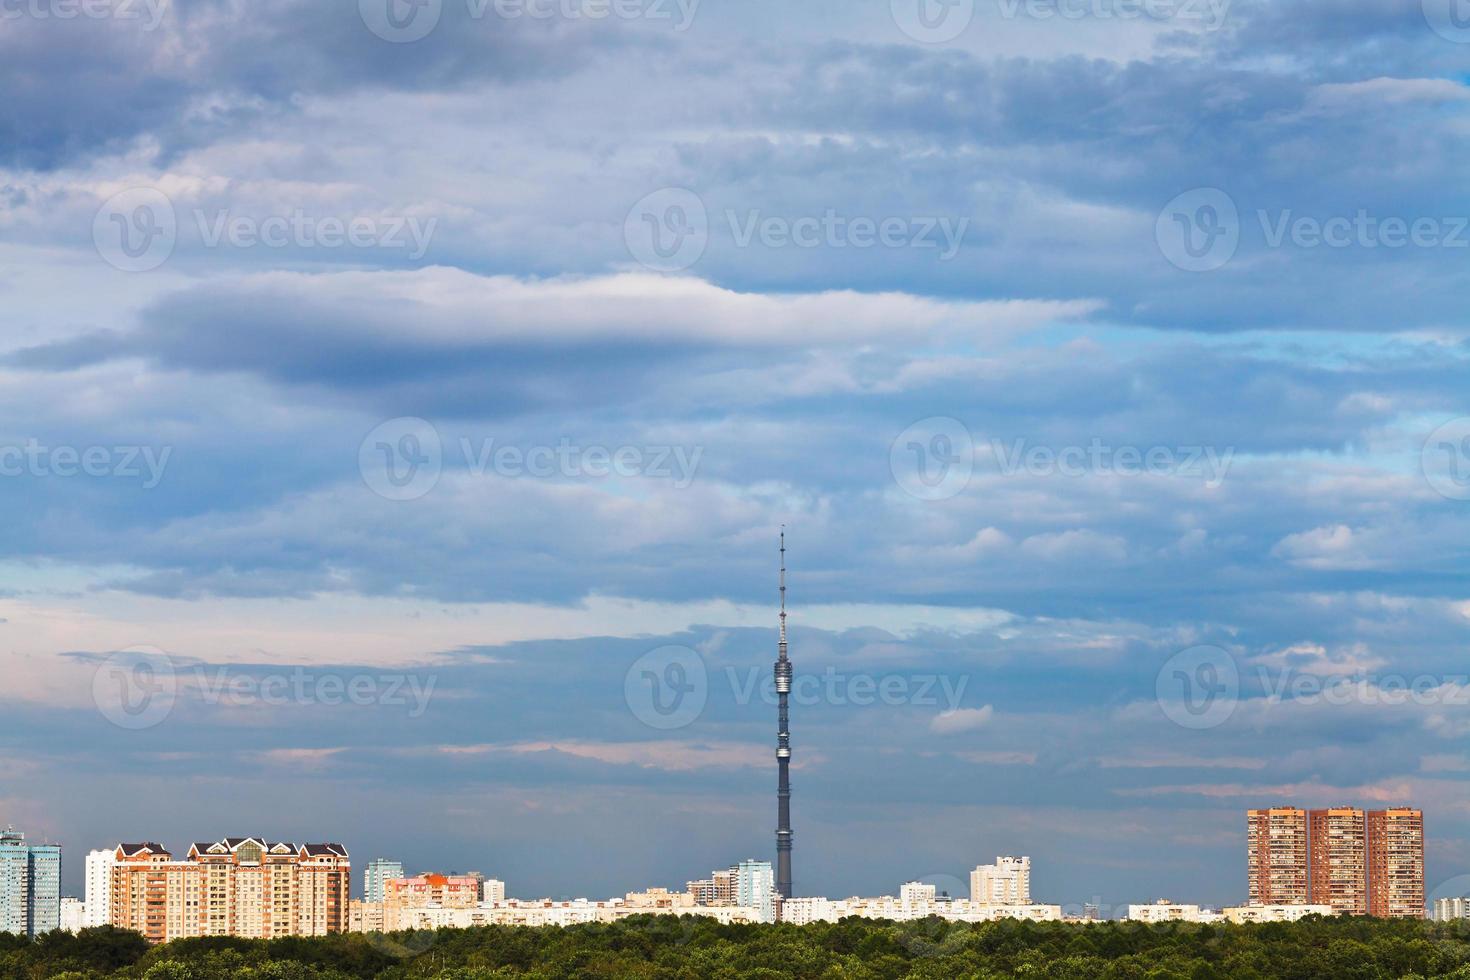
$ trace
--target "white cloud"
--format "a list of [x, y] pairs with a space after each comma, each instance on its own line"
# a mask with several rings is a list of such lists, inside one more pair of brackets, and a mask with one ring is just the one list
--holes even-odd
[[991, 722], [995, 713], [992, 704], [977, 708], [961, 708], [943, 712], [933, 718], [930, 723], [930, 730], [936, 734], [947, 735], [959, 734], [983, 728]]

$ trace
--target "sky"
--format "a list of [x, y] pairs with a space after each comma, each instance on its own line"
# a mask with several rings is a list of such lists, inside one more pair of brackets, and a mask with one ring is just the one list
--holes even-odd
[[176, 847], [230, 835], [344, 843], [357, 864], [385, 855], [416, 871], [481, 870], [517, 896], [604, 896], [701, 877], [748, 857], [774, 858], [778, 534], [787, 529], [796, 889], [802, 895], [892, 894], [913, 878], [964, 891], [969, 869], [1002, 853], [1032, 856], [1034, 898], [1058, 904], [1244, 900], [1246, 808], [1278, 804], [1423, 807], [1431, 894], [1470, 894], [1470, 579], [1470, 182], [1470, 22], [1450, 0], [810, 0], [88, 0], [0, 0], [0, 585], [0, 822], [65, 845], [65, 889], [79, 892], [85, 851], [140, 838]]

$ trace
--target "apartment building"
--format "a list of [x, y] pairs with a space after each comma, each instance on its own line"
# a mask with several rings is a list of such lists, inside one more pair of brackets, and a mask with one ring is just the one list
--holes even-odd
[[8, 828], [0, 833], [0, 931], [33, 937], [58, 929], [60, 925], [60, 879], [61, 849], [59, 845], [28, 843], [23, 833]]
[[999, 856], [993, 864], [977, 866], [970, 874], [971, 902], [980, 905], [1024, 906], [1030, 904], [1030, 857]]
[[1367, 835], [1365, 812], [1359, 808], [1344, 806], [1327, 809], [1315, 809], [1309, 812], [1309, 844], [1310, 866], [1308, 904], [1328, 905], [1339, 914], [1365, 915], [1369, 912], [1368, 889]]
[[248, 837], [192, 844], [185, 859], [177, 862], [169, 851], [157, 843], [120, 844], [113, 853], [110, 923], [139, 932], [154, 944], [184, 937], [227, 935], [254, 938], [274, 938], [291, 935], [319, 935], [347, 931], [351, 864], [347, 850], [337, 843], [297, 845]]
[[1248, 900], [1250, 905], [1306, 905], [1309, 897], [1309, 856], [1307, 811], [1294, 807], [1275, 807], [1247, 810]]
[[1368, 914], [1381, 917], [1423, 918], [1425, 914], [1424, 854], [1424, 827], [1422, 810], [1406, 807], [1368, 811], [1366, 821], [1368, 865]]

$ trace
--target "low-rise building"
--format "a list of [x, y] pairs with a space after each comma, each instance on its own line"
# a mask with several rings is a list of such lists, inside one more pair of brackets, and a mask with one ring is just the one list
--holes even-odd
[[1450, 897], [1436, 899], [1430, 914], [1432, 919], [1439, 921], [1453, 921], [1465, 919], [1470, 919], [1470, 896]]
[[79, 933], [86, 925], [86, 907], [84, 901], [75, 897], [61, 897], [59, 905], [59, 913], [60, 929], [73, 934]]
[[1293, 922], [1310, 915], [1332, 916], [1340, 914], [1329, 905], [1315, 904], [1262, 904], [1223, 908], [1222, 913], [1226, 921], [1235, 924], [1270, 922]]
[[1221, 922], [1224, 916], [1221, 912], [1204, 908], [1196, 904], [1175, 903], [1167, 899], [1159, 899], [1149, 904], [1131, 904], [1127, 906], [1127, 920], [1132, 921], [1156, 923], [1165, 922]]

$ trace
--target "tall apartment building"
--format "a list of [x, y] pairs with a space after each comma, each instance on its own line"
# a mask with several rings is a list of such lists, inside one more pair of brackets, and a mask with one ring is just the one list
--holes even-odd
[[1310, 810], [1308, 827], [1310, 867], [1308, 903], [1327, 905], [1339, 913], [1353, 915], [1367, 915], [1369, 910], [1366, 822], [1364, 811], [1353, 806]]
[[364, 870], [364, 902], [379, 903], [385, 901], [385, 885], [386, 881], [403, 879], [405, 875], [403, 866], [401, 862], [380, 858], [376, 858], [367, 864]]
[[89, 928], [111, 924], [112, 871], [117, 859], [114, 850], [99, 850], [90, 851], [85, 860], [84, 925]]
[[1309, 857], [1307, 812], [1294, 806], [1247, 810], [1247, 828], [1249, 905], [1292, 905], [1307, 904], [1309, 895], [1308, 861]]
[[695, 904], [701, 906], [736, 906], [735, 886], [736, 874], [733, 870], [713, 871], [710, 878], [687, 882], [687, 890], [693, 896]]
[[737, 906], [753, 909], [757, 911], [757, 921], [774, 922], [776, 918], [775, 905], [775, 879], [773, 865], [768, 861], [745, 860], [732, 869], [735, 874], [735, 894]]
[[273, 938], [291, 935], [318, 935], [347, 931], [349, 907], [350, 859], [342, 845], [271, 843], [258, 836], [192, 844], [185, 860], [176, 862], [170, 852], [156, 843], [120, 844], [114, 852], [110, 916], [112, 924], [137, 931], [154, 943], [185, 937], [227, 935], [255, 938]]
[[977, 866], [970, 874], [970, 898], [973, 903], [984, 905], [1029, 905], [1031, 901], [1030, 892], [1030, 859], [1026, 856], [1017, 857], [999, 856], [993, 864]]
[[1369, 891], [1368, 910], [1370, 915], [1384, 917], [1422, 918], [1425, 913], [1424, 856], [1424, 831], [1422, 810], [1405, 807], [1369, 811], [1366, 817]]
[[8, 827], [0, 836], [0, 931], [33, 937], [58, 929], [60, 925], [60, 878], [61, 848], [54, 844], [28, 844], [23, 834]]

